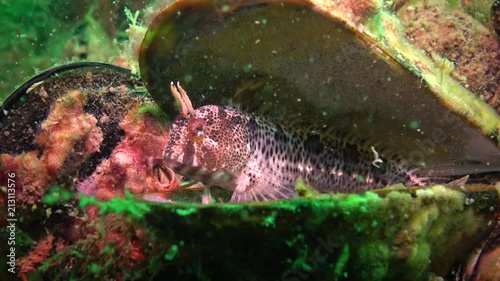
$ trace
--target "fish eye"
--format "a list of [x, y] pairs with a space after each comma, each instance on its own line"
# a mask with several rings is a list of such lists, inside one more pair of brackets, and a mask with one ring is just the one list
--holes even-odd
[[190, 118], [188, 122], [188, 126], [189, 136], [190, 139], [195, 142], [200, 141], [203, 137], [206, 124], [204, 120], [199, 118]]

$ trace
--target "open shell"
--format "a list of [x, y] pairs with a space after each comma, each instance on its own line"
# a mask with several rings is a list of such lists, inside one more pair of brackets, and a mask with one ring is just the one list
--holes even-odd
[[[422, 54], [394, 39], [396, 31], [388, 32], [380, 42], [368, 29], [354, 28], [353, 23], [335, 13], [320, 12], [318, 7], [306, 1], [233, 1], [225, 2], [184, 0], [172, 4], [155, 18], [149, 28], [141, 45], [140, 58], [141, 75], [154, 99], [172, 118], [177, 112], [169, 90], [170, 81], [181, 81], [188, 92], [195, 107], [207, 104], [235, 104], [246, 110], [290, 125], [298, 129], [321, 131], [359, 143], [372, 145], [386, 157], [396, 157], [406, 164], [436, 176], [460, 175], [500, 171], [500, 153], [496, 144], [488, 136], [495, 135], [500, 119], [493, 110], [458, 85], [453, 84], [447, 74], [424, 67], [429, 62]], [[441, 89], [436, 83], [438, 72], [441, 77]], [[456, 94], [450, 97], [445, 87]], [[385, 19], [379, 19], [382, 28]], [[407, 62], [404, 68], [399, 62]]]

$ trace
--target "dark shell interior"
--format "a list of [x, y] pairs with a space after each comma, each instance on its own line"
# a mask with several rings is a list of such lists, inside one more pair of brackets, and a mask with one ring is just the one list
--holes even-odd
[[388, 54], [382, 52], [365, 36], [347, 27], [342, 21], [317, 11], [308, 3], [300, 1], [235, 1], [229, 2], [183, 0], [172, 4], [154, 19], [141, 46], [140, 61], [141, 74], [148, 90], [156, 101], [172, 118], [178, 113], [169, 89], [169, 81], [179, 81], [187, 91], [195, 107], [210, 104], [234, 104], [245, 110], [289, 124], [297, 128], [318, 131], [373, 147], [387, 158], [396, 158], [410, 166], [437, 176], [459, 175], [500, 171], [500, 152], [495, 144], [462, 118], [445, 107], [421, 79], [399, 64]]

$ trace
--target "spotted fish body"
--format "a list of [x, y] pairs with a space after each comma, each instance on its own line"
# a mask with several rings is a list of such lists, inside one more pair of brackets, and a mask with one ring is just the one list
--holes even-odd
[[397, 161], [379, 158], [374, 147], [366, 147], [350, 144], [340, 139], [286, 129], [267, 120], [228, 106], [206, 105], [195, 110], [194, 117], [188, 118], [181, 115], [172, 124], [169, 141], [164, 152], [165, 164], [181, 175], [201, 181], [208, 185], [215, 185], [233, 191], [232, 202], [262, 201], [296, 197], [295, 185], [298, 177], [321, 192], [357, 192], [390, 185], [394, 183], [413, 184], [418, 183], [417, 177], [410, 170], [400, 167]]

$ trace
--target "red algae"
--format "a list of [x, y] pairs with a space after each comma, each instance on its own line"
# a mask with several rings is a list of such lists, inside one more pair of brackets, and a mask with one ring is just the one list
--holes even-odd
[[[54, 235], [50, 234], [39, 241], [37, 245], [28, 255], [18, 259], [19, 271], [19, 277], [24, 281], [29, 281], [28, 274], [29, 272], [36, 271], [38, 266], [49, 256], [49, 254], [54, 247], [53, 243], [55, 239]], [[61, 247], [58, 248], [61, 249]]]
[[377, 1], [369, 0], [348, 0], [346, 1], [340, 1], [339, 6], [344, 7], [344, 9], [348, 11], [350, 10], [352, 13], [355, 19], [360, 22], [367, 18], [374, 15], [378, 10], [379, 7], [376, 6]]
[[133, 115], [127, 115], [119, 125], [125, 132], [125, 138], [116, 148], [110, 159], [115, 163], [119, 163], [126, 167], [128, 178], [129, 191], [132, 193], [157, 192], [164, 192], [175, 187], [171, 186], [164, 188], [156, 184], [151, 171], [153, 166], [153, 162], [157, 159], [161, 159], [163, 154], [163, 150], [168, 140], [168, 135], [165, 125], [160, 123], [151, 114], [137, 114]]
[[42, 188], [52, 182], [53, 178], [48, 174], [43, 160], [38, 158], [38, 151], [34, 151], [15, 156], [7, 154], [0, 154], [0, 169], [8, 171], [17, 171], [17, 177], [22, 185], [22, 193], [19, 192], [18, 201], [23, 208], [28, 208], [35, 203], [39, 202], [40, 198], [46, 191]]
[[97, 199], [102, 200], [106, 200], [116, 196], [116, 194], [123, 194], [124, 190], [126, 189], [133, 193], [163, 192], [171, 190], [178, 186], [180, 178], [172, 179], [172, 181], [165, 185], [160, 184], [155, 178], [152, 172], [153, 164], [156, 159], [161, 159], [164, 148], [168, 140], [168, 136], [165, 125], [158, 121], [155, 117], [148, 113], [139, 113], [133, 109], [123, 120], [118, 126], [125, 131], [125, 136], [112, 152], [110, 157], [102, 162], [97, 168], [93, 175], [78, 185], [78, 189], [87, 194], [95, 194]]
[[500, 112], [500, 47], [498, 39], [495, 34], [466, 13], [456, 8], [450, 8], [445, 5], [430, 5], [421, 4], [403, 7], [399, 12], [399, 17], [405, 27], [406, 36], [411, 42], [431, 55], [437, 55], [450, 61], [455, 65], [455, 79], [485, 100], [488, 104]]
[[369, 0], [316, 0], [311, 1], [321, 9], [323, 9], [327, 12], [335, 11], [339, 13], [349, 22], [362, 28], [366, 20], [376, 15], [381, 9], [383, 4], [379, 1]]
[[101, 130], [96, 124], [96, 118], [84, 112], [85, 96], [79, 91], [73, 91], [58, 99], [51, 108], [48, 118], [41, 124], [41, 133], [36, 136], [35, 141], [38, 146], [37, 150], [16, 155], [0, 154], [0, 169], [6, 171], [16, 171], [23, 191], [19, 193], [18, 202], [27, 209], [30, 205], [37, 203], [45, 192], [44, 187], [50, 184], [60, 176], [74, 173], [87, 158], [98, 151], [103, 139]]
[[100, 128], [96, 126], [97, 122], [96, 118], [84, 112], [85, 97], [80, 91], [73, 91], [58, 100], [53, 107], [47, 119], [41, 126], [42, 132], [36, 137], [35, 141], [39, 146], [44, 148], [44, 158], [49, 175], [54, 176], [63, 173], [70, 173], [78, 168], [86, 158], [98, 151], [103, 139], [102, 133]]

